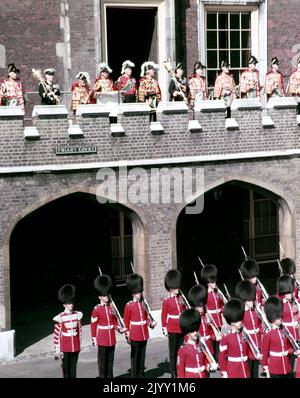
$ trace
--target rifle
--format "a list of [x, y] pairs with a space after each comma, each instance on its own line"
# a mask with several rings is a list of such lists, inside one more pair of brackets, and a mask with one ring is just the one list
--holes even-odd
[[221, 334], [221, 332], [212, 316], [209, 312], [206, 312], [206, 317], [208, 318], [208, 322], [211, 326], [216, 337], [216, 338], [220, 336]]
[[238, 267], [238, 271], [240, 275], [242, 282], [244, 279], [244, 278], [240, 269]]
[[216, 362], [209, 349], [204, 338], [200, 336], [199, 337], [199, 346], [202, 351], [206, 357], [210, 365], [213, 365], [213, 371], [217, 370], [219, 367], [218, 363]]
[[259, 349], [253, 340], [251, 335], [248, 331], [244, 326], [242, 323], [242, 335], [243, 335], [245, 339], [248, 343], [253, 354], [257, 360], [260, 360], [261, 358], [261, 353]]
[[281, 266], [280, 262], [277, 258], [277, 263], [280, 275], [281, 277], [283, 274], [283, 270]]
[[226, 295], [229, 301], [231, 298], [230, 294], [225, 283], [223, 284], [226, 294]]
[[279, 243], [280, 251], [282, 252], [283, 258], [287, 257], [285, 255], [285, 253], [282, 246], [280, 242]]
[[199, 281], [196, 273], [194, 270], [193, 274], [194, 272], [194, 276], [196, 284], [199, 285]]
[[264, 333], [266, 333], [272, 329], [271, 325], [268, 320], [265, 313], [260, 307], [261, 306], [256, 306], [255, 309], [263, 325], [264, 329]]
[[203, 269], [205, 265], [204, 264], [199, 256], [198, 255], [198, 259], [200, 263], [200, 264], [202, 267]]
[[[144, 303], [144, 307], [147, 313], [151, 323], [152, 324], [156, 325], [157, 323], [151, 313], [151, 310], [149, 305], [144, 295], [142, 293], [142, 302]], [[135, 269], [133, 264], [134, 263], [130, 262], [131, 264], [132, 272], [135, 273]]]
[[291, 344], [293, 349], [295, 352], [300, 350], [300, 347], [296, 340], [295, 340], [293, 336], [285, 325], [282, 322], [281, 327], [281, 328], [283, 332], [284, 337], [285, 337], [289, 340]]
[[228, 301], [225, 296], [222, 292], [217, 286], [216, 284], [216, 286], [217, 292], [219, 296], [225, 305], [227, 303]]

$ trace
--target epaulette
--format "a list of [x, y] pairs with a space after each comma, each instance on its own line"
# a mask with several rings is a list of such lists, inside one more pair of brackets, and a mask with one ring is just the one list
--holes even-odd
[[95, 305], [94, 309], [96, 309], [100, 307], [100, 303], [96, 305]]

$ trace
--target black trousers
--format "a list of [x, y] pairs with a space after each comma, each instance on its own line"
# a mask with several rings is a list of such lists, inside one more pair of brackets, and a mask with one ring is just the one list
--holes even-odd
[[214, 353], [214, 357], [216, 361], [217, 362], [218, 362], [219, 348], [219, 346], [220, 342], [215, 340], [212, 341], [212, 342]]
[[79, 352], [64, 352], [63, 360], [63, 377], [66, 378], [76, 378], [77, 370], [77, 364], [78, 360]]
[[250, 378], [259, 378], [259, 361], [255, 360], [248, 360], [248, 362], [250, 373]]
[[114, 360], [115, 346], [98, 346], [98, 360], [99, 378], [113, 378], [113, 366]]
[[169, 345], [169, 353], [170, 369], [171, 377], [176, 377], [177, 375], [176, 369], [177, 359], [177, 354], [180, 347], [183, 343], [184, 338], [184, 334], [176, 333], [168, 333]]
[[131, 378], [141, 378], [144, 376], [145, 362], [146, 348], [147, 344], [147, 340], [143, 341], [131, 341]]
[[136, 101], [136, 95], [134, 94], [126, 94], [128, 95], [124, 95], [123, 99], [123, 103], [135, 103]]

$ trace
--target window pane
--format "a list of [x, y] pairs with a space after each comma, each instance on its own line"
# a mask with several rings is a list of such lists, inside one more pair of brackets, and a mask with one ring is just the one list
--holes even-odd
[[241, 67], [244, 68], [248, 66], [249, 59], [251, 55], [251, 50], [245, 50], [243, 51], [242, 52], [242, 63]]
[[242, 14], [241, 19], [241, 28], [244, 29], [249, 29], [251, 28], [250, 23], [250, 13], [246, 13], [248, 14]]
[[230, 48], [240, 48], [240, 31], [231, 31], [230, 34]]
[[240, 29], [240, 14], [230, 14], [230, 29]]
[[230, 63], [232, 68], [240, 68], [240, 52], [239, 50], [237, 51], [231, 51], [230, 54], [231, 58]]
[[216, 78], [216, 71], [214, 70], [211, 70], [207, 71], [207, 79], [208, 87], [210, 87], [214, 86], [214, 85]]
[[249, 31], [243, 31], [242, 34], [242, 48], [246, 49], [247, 48], [251, 48], [251, 32]]
[[[227, 51], [219, 51], [219, 62], [221, 65], [222, 60], [226, 60], [229, 61], [229, 52]], [[220, 67], [220, 65], [217, 66]]]
[[217, 57], [217, 52], [215, 51], [207, 51], [207, 67], [210, 68], [218, 68]]
[[228, 13], [219, 13], [219, 24], [218, 28], [221, 29], [228, 29]]
[[207, 29], [216, 29], [217, 27], [217, 17], [216, 13], [212, 14], [208, 13], [207, 16]]
[[217, 49], [217, 32], [215, 32], [209, 31], [211, 32], [207, 32], [207, 48], [210, 49]]
[[231, 70], [230, 73], [232, 74], [236, 85], [240, 85], [239, 84], [240, 71], [238, 70]]
[[220, 31], [219, 34], [219, 48], [222, 49], [227, 49], [229, 48], [228, 43], [229, 45], [228, 40], [228, 32], [226, 31]]

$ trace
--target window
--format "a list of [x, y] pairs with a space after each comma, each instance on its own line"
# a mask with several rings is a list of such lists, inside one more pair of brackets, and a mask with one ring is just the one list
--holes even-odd
[[251, 12], [223, 12], [207, 12], [206, 17], [206, 60], [208, 84], [209, 87], [213, 86], [222, 61], [226, 59], [229, 63], [231, 72], [233, 74], [236, 84], [239, 84], [239, 78], [241, 71], [247, 67], [249, 58], [251, 55]]

